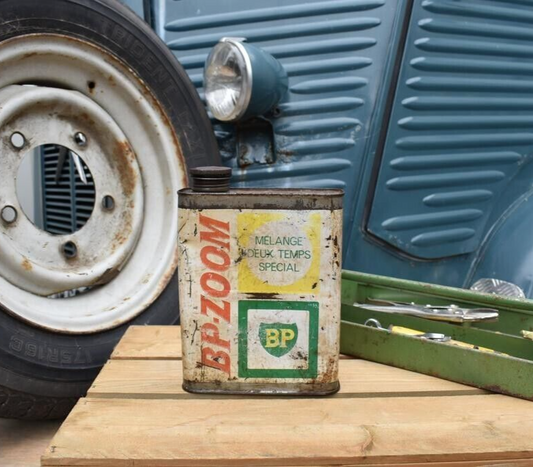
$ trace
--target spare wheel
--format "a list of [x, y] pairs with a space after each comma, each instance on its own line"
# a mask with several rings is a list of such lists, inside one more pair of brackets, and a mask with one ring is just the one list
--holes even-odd
[[[212, 127], [194, 87], [167, 47], [143, 21], [116, 0], [0, 0], [0, 213], [0, 417], [39, 419], [63, 417], [86, 390], [129, 325], [174, 324], [178, 318], [177, 282], [175, 275], [177, 260], [177, 191], [187, 184], [186, 168], [220, 163]], [[49, 216], [47, 228], [37, 225], [25, 210], [20, 198], [20, 166], [25, 157], [45, 148], [60, 148], [55, 164], [42, 164], [43, 180], [49, 180]], [[79, 188], [77, 209], [85, 212], [87, 218], [76, 221], [69, 232], [53, 229], [66, 216], [59, 198], [70, 188], [62, 177], [65, 169], [88, 186]], [[57, 212], [52, 204], [58, 195]]]

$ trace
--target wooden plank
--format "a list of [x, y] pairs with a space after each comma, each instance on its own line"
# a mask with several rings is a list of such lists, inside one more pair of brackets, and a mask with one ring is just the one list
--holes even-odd
[[[362, 464], [338, 464], [326, 466], [327, 467], [354, 467], [363, 465], [366, 467], [531, 467], [532, 463], [531, 459], [520, 460], [514, 459], [506, 459], [508, 460], [486, 461], [470, 461], [448, 462], [399, 463], [399, 462], [392, 464], [374, 463], [370, 464], [366, 463]], [[104, 461], [97, 467], [115, 467], [116, 464], [112, 463], [106, 463]], [[318, 466], [306, 465], [286, 465], [277, 467], [316, 467]], [[81, 464], [77, 463], [71, 465], [78, 467], [94, 467], [87, 464]], [[127, 464], [132, 467], [138, 464]], [[4, 467], [13, 467], [11, 466], [1, 466]], [[38, 465], [45, 465], [43, 464], [35, 464]], [[221, 467], [227, 467], [222, 465], [221, 465]], [[23, 466], [26, 467], [32, 467], [30, 466]]]
[[155, 359], [164, 360], [181, 359], [182, 352], [181, 347], [181, 330], [180, 326], [130, 326], [112, 353], [111, 359]]
[[[385, 464], [381, 463], [377, 464], [374, 463], [370, 464], [365, 463], [363, 464], [348, 464], [338, 465], [334, 467], [353, 467], [363, 465], [366, 467], [432, 467], [518, 467], [526, 466], [531, 467], [532, 463], [531, 459], [520, 460], [514, 459], [506, 459], [508, 460], [489, 461], [485, 460], [481, 461], [469, 461], [447, 462], [424, 462], [420, 463], [418, 462], [414, 463], [410, 462], [406, 463], [399, 463], [399, 462], [392, 464], [387, 463]], [[310, 465], [298, 466], [299, 467], [315, 467]], [[294, 467], [292, 466], [282, 466], [285, 467]]]
[[[524, 459], [520, 460], [516, 459], [502, 459], [495, 461], [486, 460], [480, 461], [469, 461], [447, 462], [418, 462], [414, 463], [410, 462], [406, 463], [397, 462], [393, 464], [386, 463], [386, 464], [381, 463], [377, 464], [373, 463], [355, 464], [338, 464], [328, 466], [330, 467], [354, 467], [363, 465], [366, 467], [531, 467], [532, 463], [532, 459]], [[285, 465], [283, 466], [275, 466], [278, 467], [318, 467], [315, 465]], [[115, 467], [116, 464], [103, 462], [97, 467]], [[77, 463], [71, 465], [78, 467], [95, 467], [87, 464], [81, 464]], [[138, 464], [129, 464], [129, 466], [133, 467]], [[4, 467], [13, 467], [11, 466], [1, 466]], [[43, 464], [35, 464], [38, 465], [45, 465]], [[221, 467], [227, 467], [222, 465], [221, 465]], [[23, 466], [27, 467], [31, 466]]]
[[[489, 394], [486, 391], [433, 377], [363, 360], [349, 360], [340, 360], [340, 372], [341, 390], [335, 397], [411, 397], [420, 396]], [[198, 398], [199, 396], [185, 392], [182, 388], [182, 362], [177, 360], [111, 360], [106, 364], [88, 392], [88, 397], [141, 398], [158, 398], [181, 399]], [[218, 398], [218, 395], [202, 395], [203, 398]]]
[[533, 460], [533, 403], [500, 395], [472, 396], [404, 398], [370, 398], [360, 401], [348, 398], [296, 399], [243, 398], [232, 400], [209, 400], [199, 399], [177, 400], [105, 399], [90, 398], [81, 400], [53, 439], [48, 453], [43, 456], [42, 466], [74, 465], [101, 466], [238, 466], [352, 465], [390, 463], [455, 462]]
[[[486, 460], [482, 461], [469, 461], [447, 462], [425, 462], [421, 463], [417, 462], [386, 464], [363, 464], [367, 467], [399, 467], [397, 466], [406, 467], [452, 467], [516, 467], [529, 466], [533, 465], [531, 459], [522, 460], [512, 459], [507, 460], [489, 461]], [[346, 464], [339, 467], [353, 467], [357, 464], [346, 465]], [[312, 466], [305, 466], [308, 467], [314, 467]], [[285, 467], [291, 467], [290, 465]], [[302, 465], [297, 467], [303, 467]]]
[[[506, 459], [508, 460], [489, 461], [485, 460], [481, 461], [469, 461], [447, 462], [425, 462], [421, 463], [417, 462], [386, 464], [363, 464], [367, 467], [413, 467], [481, 467], [523, 467], [532, 465], [532, 460], [530, 459], [521, 460], [513, 459]], [[354, 467], [355, 463], [350, 465], [344, 465], [340, 467]]]

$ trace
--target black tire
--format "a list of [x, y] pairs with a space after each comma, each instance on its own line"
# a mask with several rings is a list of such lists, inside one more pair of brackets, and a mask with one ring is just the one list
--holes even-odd
[[[210, 122], [195, 89], [182, 68], [165, 45], [143, 21], [116, 0], [0, 0], [0, 43], [13, 37], [35, 33], [56, 32], [88, 41], [106, 50], [121, 60], [138, 74], [151, 90], [167, 114], [176, 132], [188, 167], [219, 164], [219, 153]], [[114, 329], [95, 334], [81, 335], [60, 334], [34, 327], [15, 318], [0, 307], [0, 417], [27, 419], [48, 419], [65, 417], [77, 399], [85, 394], [91, 383], [129, 325], [153, 325], [174, 324], [177, 319], [177, 278], [175, 274], [168, 286], [151, 306], [130, 322]], [[150, 67], [144, 66], [142, 57], [151, 54]], [[152, 66], [155, 58], [159, 66]]]

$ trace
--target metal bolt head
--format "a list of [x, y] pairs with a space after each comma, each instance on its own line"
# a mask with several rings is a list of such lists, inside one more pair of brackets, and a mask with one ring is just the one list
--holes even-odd
[[24, 135], [21, 135], [23, 134], [19, 132], [15, 132], [10, 136], [10, 141], [13, 147], [17, 149], [20, 149], [24, 147], [26, 141]]
[[7, 224], [11, 224], [15, 222], [18, 216], [18, 213], [16, 209], [12, 206], [5, 206], [1, 211], [1, 217], [3, 221]]
[[70, 241], [68, 241], [62, 245], [61, 250], [66, 259], [70, 260], [76, 258], [78, 254], [78, 250], [77, 246], [74, 242]]
[[76, 132], [74, 136], [74, 140], [77, 145], [81, 147], [83, 147], [87, 145], [87, 139], [84, 133], [80, 132]]

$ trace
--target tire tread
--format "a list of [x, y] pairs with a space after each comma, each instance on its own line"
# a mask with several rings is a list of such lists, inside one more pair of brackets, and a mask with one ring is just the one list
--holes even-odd
[[39, 396], [12, 390], [4, 386], [0, 386], [0, 417], [5, 418], [12, 418], [26, 420], [52, 420], [65, 418], [77, 402], [78, 398], [59, 398]]

